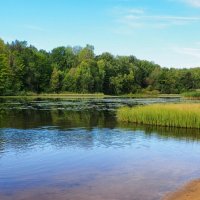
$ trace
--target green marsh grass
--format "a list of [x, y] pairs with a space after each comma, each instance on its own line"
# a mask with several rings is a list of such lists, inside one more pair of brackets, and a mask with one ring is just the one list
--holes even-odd
[[188, 128], [196, 128], [200, 129], [200, 104], [155, 104], [151, 105], [141, 106], [131, 108], [129, 107], [125, 107], [118, 109], [117, 113], [117, 117], [118, 121], [126, 122], [131, 123], [143, 124], [161, 126], [171, 127]]
[[190, 99], [200, 99], [200, 91], [191, 91], [193, 92], [189, 92], [183, 93], [183, 96]]

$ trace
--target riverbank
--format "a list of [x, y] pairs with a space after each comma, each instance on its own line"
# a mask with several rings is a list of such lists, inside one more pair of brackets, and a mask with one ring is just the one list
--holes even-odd
[[182, 94], [183, 97], [187, 99], [198, 100], [200, 100], [200, 91], [195, 91], [191, 92], [187, 92]]
[[194, 181], [193, 181], [184, 186], [175, 192], [171, 194], [168, 194], [166, 197], [165, 196], [163, 200], [200, 200], [200, 180], [196, 180]]
[[101, 93], [88, 94], [74, 93], [67, 93], [53, 94], [55, 93], [51, 94], [46, 93], [44, 94], [36, 94], [32, 93], [34, 94], [21, 95], [11, 96], [0, 96], [0, 98], [53, 98], [57, 99], [62, 98], [98, 98], [111, 97], [110, 95], [106, 95]]
[[120, 97], [135, 98], [181, 98], [182, 96], [183, 95], [177, 94], [163, 94], [157, 93], [159, 94], [149, 93], [136, 93], [134, 94], [128, 94], [120, 95]]
[[182, 96], [178, 94], [152, 94], [138, 93], [134, 94], [116, 95], [109, 95], [101, 93], [80, 93], [43, 93], [39, 94], [33, 93], [28, 93], [26, 94], [18, 95], [0, 96], [0, 98], [102, 98], [106, 97], [117, 98], [181, 98]]

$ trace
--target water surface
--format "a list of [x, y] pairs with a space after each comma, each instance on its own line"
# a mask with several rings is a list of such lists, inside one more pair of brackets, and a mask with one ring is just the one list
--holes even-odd
[[116, 108], [126, 105], [131, 106], [150, 103], [161, 102], [179, 102], [180, 99], [124, 99], [107, 98], [105, 99], [61, 99], [57, 100], [41, 99], [0, 99], [0, 200], [17, 200], [28, 199], [33, 200], [37, 199], [44, 200], [50, 199], [69, 200], [159, 200], [167, 193], [189, 180], [200, 177], [200, 132], [196, 130], [160, 128], [149, 126], [137, 126], [117, 123], [115, 116]]

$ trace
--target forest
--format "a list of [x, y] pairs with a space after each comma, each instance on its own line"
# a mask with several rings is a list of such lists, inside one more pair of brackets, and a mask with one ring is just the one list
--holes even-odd
[[129, 94], [150, 92], [154, 93], [173, 94], [177, 94], [198, 89], [200, 88], [200, 67], [187, 69], [169, 68], [162, 67], [155, 63], [144, 60], [140, 60], [133, 56], [115, 56], [107, 52], [103, 53], [100, 55], [95, 55], [93, 46], [87, 45], [84, 47], [77, 46], [73, 47], [69, 46], [62, 46], [54, 48], [52, 51], [48, 52], [44, 50], [40, 50], [24, 41], [19, 41], [17, 40], [10, 43], [6, 43], [0, 39], [0, 95], [24, 95], [31, 92], [34, 93], [62, 93], [66, 92], [81, 93], [101, 93], [113, 95]]

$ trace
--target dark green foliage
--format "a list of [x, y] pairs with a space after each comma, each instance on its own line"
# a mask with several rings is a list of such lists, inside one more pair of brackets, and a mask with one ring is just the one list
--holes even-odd
[[45, 50], [39, 50], [32, 46], [28, 46], [27, 41], [15, 41], [9, 44], [5, 44], [3, 40], [0, 39], [0, 95], [13, 95], [22, 94], [29, 92], [41, 93], [43, 92], [47, 93], [51, 92], [56, 93], [64, 92], [91, 93], [117, 94], [126, 94], [135, 93], [157, 91], [161, 93], [181, 93], [194, 90], [200, 88], [200, 68], [187, 69], [163, 68], [156, 64], [143, 60], [139, 60], [133, 56], [114, 56], [109, 53], [103, 53], [97, 56], [94, 53], [94, 46], [88, 45], [83, 48], [78, 46], [76, 47], [65, 47], [63, 46], [55, 48], [50, 52], [46, 52]]

